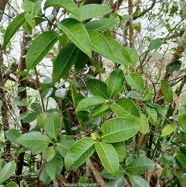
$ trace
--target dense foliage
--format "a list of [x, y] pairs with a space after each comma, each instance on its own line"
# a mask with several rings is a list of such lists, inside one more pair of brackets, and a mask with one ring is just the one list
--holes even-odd
[[14, 1], [3, 0], [0, 4], [0, 10], [5, 13], [1, 20], [1, 36], [4, 42], [0, 47], [0, 81], [1, 135], [0, 184], [6, 187], [29, 186], [101, 186], [116, 187], [129, 186], [135, 187], [162, 186], [170, 187], [179, 186], [186, 186], [186, 108], [185, 87], [186, 77], [184, 59], [184, 52], [186, 36], [185, 25], [186, 3], [182, 1], [135, 1], [131, 0], [105, 1], [41, 0], [26, 0], [21, 4], [21, 8], [17, 9]]

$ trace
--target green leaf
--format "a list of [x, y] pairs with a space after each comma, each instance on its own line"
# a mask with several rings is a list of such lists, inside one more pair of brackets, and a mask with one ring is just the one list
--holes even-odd
[[71, 18], [66, 18], [68, 19], [65, 19], [58, 24], [60, 28], [68, 37], [76, 46], [91, 58], [92, 56], [92, 49], [90, 39], [88, 34], [87, 31], [82, 23], [76, 20]]
[[149, 186], [146, 180], [139, 176], [135, 175], [131, 175], [130, 174], [129, 179], [132, 185], [132, 187], [149, 187]]
[[32, 103], [31, 105], [31, 109], [35, 111], [37, 113], [41, 113], [42, 112], [42, 108], [40, 104], [38, 103]]
[[173, 62], [172, 62], [167, 65], [166, 67], [166, 71], [169, 75], [170, 74], [175, 71], [179, 71], [181, 67], [182, 62], [178, 60]]
[[175, 176], [177, 177], [180, 182], [181, 186], [184, 187], [186, 186], [186, 173], [178, 172], [174, 172]]
[[111, 28], [117, 24], [116, 20], [113, 18], [103, 18], [99, 20], [94, 20], [89, 22], [86, 24], [85, 25], [86, 29], [89, 30], [101, 31], [105, 31]]
[[14, 172], [16, 168], [16, 165], [14, 161], [13, 161], [6, 163], [2, 169], [0, 171], [0, 184], [1, 184], [7, 180], [8, 178], [9, 180], [9, 178]]
[[26, 66], [28, 70], [32, 69], [41, 61], [54, 45], [57, 41], [58, 37], [58, 34], [54, 31], [46, 31], [37, 36], [35, 40], [32, 43], [26, 55]]
[[107, 87], [107, 92], [110, 98], [112, 98], [119, 94], [122, 89], [124, 85], [124, 75], [122, 70], [121, 69], [117, 69], [113, 71], [112, 71], [109, 77]]
[[108, 184], [107, 182], [107, 187], [120, 187], [124, 186], [125, 182], [124, 176], [120, 176], [120, 177], [113, 180], [110, 180]]
[[139, 122], [140, 127], [140, 131], [143, 135], [144, 134], [148, 133], [149, 129], [149, 125], [148, 120], [146, 116], [144, 114], [140, 113], [140, 124]]
[[42, 155], [47, 162], [54, 158], [55, 154], [55, 151], [53, 147], [48, 147], [43, 151], [43, 155]]
[[47, 175], [46, 170], [46, 168], [44, 167], [41, 172], [39, 178], [39, 180], [43, 182], [44, 184], [49, 185], [51, 181], [51, 178]]
[[70, 148], [67, 152], [66, 156], [65, 157], [65, 166], [68, 170], [72, 170], [78, 167], [84, 163], [93, 153], [95, 150], [95, 145], [94, 147], [95, 142], [91, 138], [86, 137], [78, 141], [74, 144]]
[[45, 167], [47, 175], [54, 181], [56, 181], [58, 179], [63, 167], [64, 163], [62, 156], [57, 152], [56, 151], [55, 157], [54, 155], [53, 159], [48, 162], [46, 162]]
[[89, 97], [84, 99], [79, 102], [76, 108], [76, 112], [83, 111], [85, 111], [101, 104], [105, 103], [106, 101], [104, 98], [96, 96], [92, 97]]
[[172, 90], [170, 86], [166, 80], [161, 80], [161, 89], [163, 93], [164, 98], [167, 102], [172, 103], [173, 95], [173, 94]]
[[22, 13], [20, 14], [13, 19], [11, 23], [10, 22], [5, 32], [4, 37], [4, 48], [5, 50], [6, 46], [17, 31], [23, 24], [25, 21], [25, 13]]
[[183, 113], [179, 112], [179, 115], [178, 120], [180, 125], [184, 132], [186, 132], [186, 113], [185, 112]]
[[129, 75], [125, 75], [125, 78], [128, 84], [133, 88], [140, 92], [143, 92], [144, 91], [144, 87], [145, 87], [144, 81], [140, 74], [136, 73], [133, 73]]
[[123, 141], [128, 139], [132, 137], [138, 132], [139, 128], [139, 126], [137, 122], [131, 118], [115, 118], [107, 121], [103, 124], [101, 128], [102, 136], [103, 140], [108, 143], [115, 143]]
[[181, 147], [177, 150], [176, 154], [176, 158], [181, 165], [181, 166], [186, 167], [186, 148], [185, 147]]
[[11, 182], [7, 184], [3, 187], [19, 187], [19, 185], [18, 184], [14, 182]]
[[117, 153], [119, 160], [119, 162], [123, 162], [123, 161], [126, 157], [127, 156], [126, 153], [127, 155], [126, 149], [122, 143], [116, 143], [112, 144], [114, 147]]
[[139, 157], [141, 158], [137, 158], [133, 160], [125, 167], [126, 172], [128, 172], [128, 173], [136, 175], [139, 174], [139, 175], [144, 174], [146, 169], [150, 170], [148, 171], [153, 171], [155, 169], [155, 165], [154, 165], [153, 161], [148, 158], [144, 157]]
[[115, 103], [111, 104], [111, 109], [117, 114], [121, 117], [131, 117], [140, 118], [140, 114], [139, 114], [138, 110], [135, 105], [134, 102], [126, 98], [122, 98], [118, 100]]
[[96, 142], [95, 147], [96, 147], [96, 151], [101, 161], [101, 162], [106, 170], [112, 174], [115, 175], [116, 173], [119, 169], [119, 160], [116, 152], [114, 148], [111, 144], [109, 144], [102, 142]]
[[130, 58], [132, 63], [133, 64], [129, 65], [129, 67], [131, 70], [138, 61], [138, 55], [135, 49], [134, 48], [130, 48], [126, 46], [125, 49], [128, 53], [130, 56]]
[[92, 109], [90, 115], [91, 118], [96, 118], [101, 117], [106, 114], [110, 111], [110, 104], [109, 103], [105, 103], [100, 105], [99, 105]]
[[165, 126], [162, 131], [161, 135], [162, 137], [166, 136], [170, 134], [176, 130], [176, 126], [171, 124], [170, 124], [166, 126]]
[[154, 39], [156, 40], [153, 40], [150, 42], [149, 49], [150, 50], [158, 49], [162, 44], [163, 43], [162, 40], [158, 39]]
[[10, 130], [6, 131], [6, 138], [13, 143], [17, 144], [15, 143], [17, 143], [16, 139], [22, 134], [16, 129], [8, 129]]
[[156, 109], [150, 107], [146, 107], [146, 111], [147, 113], [150, 117], [151, 121], [153, 124], [154, 125], [156, 125], [158, 117], [158, 115]]
[[44, 9], [49, 8], [47, 7], [55, 6], [66, 9], [67, 11], [75, 15], [75, 17], [76, 15], [79, 20], [81, 16], [80, 17], [80, 12], [78, 7], [77, 6], [74, 2], [73, 0], [46, 0], [44, 7]]
[[91, 93], [95, 96], [98, 96], [108, 99], [107, 90], [107, 86], [103, 81], [96, 79], [89, 79], [87, 82], [88, 89], [89, 89]]
[[60, 116], [56, 113], [51, 113], [49, 114], [48, 114], [45, 120], [44, 125], [44, 129], [48, 136], [50, 136], [50, 137], [55, 139], [57, 142], [57, 138], [61, 129], [61, 120]]
[[105, 5], [93, 4], [89, 4], [82, 6], [79, 8], [81, 21], [96, 17], [101, 16], [107, 14], [108, 14], [113, 11], [112, 10], [110, 7], [109, 7]]
[[19, 144], [23, 145], [23, 146], [32, 148], [34, 151], [38, 148], [40, 153], [41, 152], [42, 152], [44, 147], [47, 147], [50, 142], [50, 140], [46, 135], [40, 134], [42, 133], [35, 131], [34, 131], [27, 133], [23, 134], [17, 139], [16, 140]]

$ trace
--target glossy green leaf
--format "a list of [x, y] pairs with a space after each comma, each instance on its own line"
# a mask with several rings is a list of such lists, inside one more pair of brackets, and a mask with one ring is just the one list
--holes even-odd
[[139, 174], [139, 175], [144, 174], [146, 169], [150, 170], [148, 171], [153, 171], [155, 169], [155, 165], [154, 165], [153, 161], [146, 157], [139, 157], [141, 158], [137, 158], [133, 160], [125, 167], [126, 172], [128, 172], [128, 173], [136, 175]]
[[140, 118], [140, 114], [139, 114], [138, 110], [135, 105], [134, 102], [126, 98], [122, 98], [118, 100], [115, 103], [111, 104], [111, 109], [117, 114], [121, 117], [131, 117]]
[[36, 151], [37, 148], [39, 152], [42, 152], [45, 147], [47, 147], [50, 142], [50, 138], [49, 140], [48, 136], [44, 135], [39, 132], [35, 131], [34, 131], [27, 133], [23, 134], [16, 139], [17, 142], [22, 145], [26, 147], [28, 147], [35, 151]]
[[151, 41], [149, 46], [149, 50], [151, 50], [158, 49], [162, 44], [163, 43], [162, 40], [158, 39], [155, 39]]
[[47, 147], [43, 152], [42, 157], [43, 155], [43, 157], [47, 162], [54, 158], [55, 154], [55, 151], [53, 147]]
[[143, 92], [144, 91], [144, 87], [145, 87], [144, 81], [141, 75], [137, 73], [133, 73], [129, 75], [125, 75], [125, 78], [128, 84], [133, 88], [140, 92]]
[[56, 181], [58, 179], [63, 167], [64, 163], [62, 156], [57, 152], [56, 151], [55, 157], [54, 155], [53, 159], [48, 162], [46, 162], [45, 167], [47, 175], [54, 181]]
[[119, 160], [116, 152], [113, 146], [113, 145], [102, 142], [96, 142], [95, 147], [96, 147], [96, 151], [101, 161], [101, 162], [106, 170], [112, 174], [115, 175], [118, 170], [119, 170]]
[[26, 66], [28, 70], [32, 69], [41, 61], [54, 45], [57, 41], [58, 37], [58, 34], [54, 31], [46, 31], [37, 36], [35, 40], [32, 43], [26, 55]]
[[115, 118], [107, 121], [103, 124], [101, 128], [102, 136], [103, 140], [108, 143], [114, 143], [123, 141], [128, 139], [134, 136], [139, 130], [139, 126], [137, 122], [131, 118]]
[[96, 118], [101, 117], [106, 114], [110, 111], [110, 104], [109, 103], [105, 103], [100, 105], [99, 105], [92, 109], [90, 115], [91, 118]]
[[166, 126], [165, 126], [162, 131], [161, 136], [163, 137], [168, 135], [172, 133], [176, 130], [176, 126], [171, 124], [170, 124]]
[[8, 178], [9, 180], [9, 178], [15, 171], [16, 167], [16, 163], [13, 161], [6, 163], [2, 169], [0, 171], [0, 184], [1, 184], [7, 180]]
[[124, 85], [124, 75], [122, 70], [121, 69], [117, 69], [113, 71], [112, 72], [109, 77], [107, 87], [107, 92], [110, 98], [112, 98], [116, 96], [118, 94], [119, 94], [122, 89]]
[[13, 143], [17, 143], [16, 140], [21, 134], [17, 129], [8, 129], [10, 130], [6, 131], [6, 138]]
[[[164, 109], [159, 104], [154, 103], [150, 101], [145, 102], [146, 105], [148, 106], [149, 108], [155, 109], [158, 113], [161, 114], [161, 115], [164, 114]], [[155, 115], [155, 114], [154, 114]], [[155, 116], [154, 117], [155, 117]]]
[[20, 186], [16, 183], [14, 182], [10, 182], [3, 187], [18, 187]]
[[5, 32], [4, 37], [4, 48], [5, 50], [6, 46], [17, 31], [23, 24], [25, 21], [25, 13], [22, 13], [20, 14], [13, 19], [11, 23], [10, 22]]
[[92, 56], [92, 49], [90, 39], [88, 34], [87, 31], [82, 23], [76, 20], [71, 18], [66, 18], [68, 19], [65, 19], [58, 24], [60, 28], [68, 37], [76, 46], [91, 58]]
[[149, 187], [149, 186], [146, 180], [139, 176], [135, 175], [131, 175], [130, 174], [129, 179], [131, 183], [132, 187]]
[[181, 113], [180, 111], [178, 119], [180, 125], [184, 132], [186, 132], [186, 112]]
[[73, 0], [46, 0], [44, 7], [44, 9], [45, 9], [52, 6], [57, 7], [63, 8], [67, 10], [69, 12], [75, 15], [75, 17], [76, 15], [79, 20], [81, 16], [80, 17], [80, 12], [77, 6], [74, 2]]
[[96, 96], [92, 97], [88, 97], [80, 101], [77, 106], [76, 109], [77, 112], [81, 111], [85, 111], [101, 104], [105, 103], [106, 101], [104, 98]]
[[112, 18], [103, 18], [99, 20], [94, 20], [87, 23], [85, 26], [87, 30], [103, 31], [105, 31], [111, 28], [117, 24], [116, 19]]
[[107, 182], [107, 187], [121, 187], [125, 185], [125, 181], [124, 176], [120, 176], [120, 177], [113, 180], [110, 180], [108, 184]]
[[112, 12], [112, 9], [109, 7], [105, 5], [93, 4], [89, 4], [82, 6], [79, 8], [81, 21], [96, 17], [104, 15], [109, 13]]
[[56, 113], [52, 113], [48, 114], [45, 120], [44, 125], [44, 129], [48, 136], [50, 136], [50, 137], [55, 139], [56, 141], [57, 139], [57, 138], [61, 129], [61, 120], [60, 116]]
[[85, 137], [78, 141], [74, 144], [70, 148], [67, 152], [66, 156], [65, 157], [65, 166], [69, 171], [69, 169], [72, 170], [78, 167], [84, 163], [93, 153], [95, 150], [95, 145], [94, 147], [95, 142], [92, 139], [92, 138]]
[[126, 157], [127, 156], [126, 153], [127, 155], [126, 149], [123, 144], [124, 143], [115, 143], [113, 144], [112, 144], [114, 148], [115, 149], [119, 159], [119, 162], [123, 162], [123, 161]]
[[107, 91], [107, 86], [103, 81], [96, 79], [89, 79], [87, 82], [88, 89], [89, 89], [91, 93], [95, 96], [99, 96], [105, 98], [109, 99], [108, 98]]
[[140, 132], [143, 134], [144, 134], [148, 133], [149, 129], [149, 125], [148, 120], [146, 116], [144, 114], [140, 113], [140, 123], [139, 124], [140, 128]]
[[166, 71], [169, 75], [170, 74], [175, 71], [179, 71], [181, 67], [182, 63], [182, 62], [178, 60], [173, 62], [172, 62], [167, 65], [166, 67]]
[[170, 86], [166, 80], [161, 80], [161, 90], [162, 90], [165, 101], [170, 102], [168, 103], [172, 103], [173, 95], [173, 94], [172, 90]]

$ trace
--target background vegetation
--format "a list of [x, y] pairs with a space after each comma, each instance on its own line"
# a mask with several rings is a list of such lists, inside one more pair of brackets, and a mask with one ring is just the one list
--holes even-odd
[[155, 186], [173, 187], [186, 186], [186, 96], [185, 84], [186, 80], [185, 53], [184, 54], [186, 35], [185, 27], [186, 5], [185, 0], [165, 0], [161, 1], [129, 0], [87, 0], [83, 1], [69, 0], [34, 0], [16, 1], [0, 0], [0, 35], [1, 39], [0, 50], [0, 107], [1, 111], [0, 170], [0, 184], [7, 187], [28, 186], [99, 186], [118, 187], [127, 186], [138, 187]]

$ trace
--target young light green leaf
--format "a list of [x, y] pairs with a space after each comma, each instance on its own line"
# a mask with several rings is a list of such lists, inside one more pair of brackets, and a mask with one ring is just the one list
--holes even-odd
[[105, 31], [111, 28], [117, 24], [116, 19], [112, 18], [103, 18], [99, 20], [94, 20], [89, 22], [86, 24], [85, 25], [86, 29], [89, 30], [93, 30], [101, 32], [99, 31]]
[[36, 38], [32, 43], [27, 53], [26, 58], [26, 66], [28, 70], [32, 69], [33, 68], [41, 61], [54, 45], [57, 41], [58, 37], [58, 34], [54, 31], [46, 31], [36, 37]]
[[39, 146], [45, 144], [43, 145], [48, 145], [50, 143], [50, 139], [45, 135], [41, 134], [42, 133], [35, 131], [34, 131], [27, 133], [23, 134], [16, 139], [17, 142], [22, 145], [26, 147], [31, 147], [31, 148]]
[[173, 95], [173, 94], [172, 90], [170, 86], [166, 80], [161, 80], [161, 89], [163, 93], [164, 98], [167, 102], [172, 103]]
[[25, 13], [22, 13], [20, 14], [14, 18], [10, 24], [8, 26], [5, 32], [4, 37], [4, 48], [5, 50], [6, 46], [11, 39], [19, 28], [22, 26], [25, 21]]
[[47, 175], [54, 181], [56, 181], [58, 179], [64, 164], [64, 162], [62, 157], [57, 151], [55, 155], [53, 158], [53, 159], [48, 162], [46, 162], [45, 167]]
[[48, 7], [55, 6], [66, 9], [69, 12], [75, 15], [78, 19], [79, 20], [81, 16], [80, 15], [80, 11], [76, 4], [75, 4], [73, 0], [46, 0], [44, 7], [44, 9], [47, 9]]
[[48, 136], [50, 136], [50, 137], [55, 139], [56, 141], [57, 139], [57, 138], [61, 129], [61, 120], [60, 116], [56, 113], [52, 113], [48, 114], [45, 120], [44, 125], [44, 129]]
[[123, 141], [128, 139], [132, 137], [138, 132], [139, 128], [139, 126], [137, 122], [132, 118], [115, 118], [107, 121], [103, 124], [101, 128], [102, 136], [103, 140], [108, 143], [115, 143]]
[[18, 187], [20, 186], [16, 183], [14, 182], [10, 182], [3, 187]]
[[129, 179], [132, 185], [132, 187], [149, 187], [149, 186], [146, 180], [139, 176], [135, 175], [131, 175], [130, 174]]
[[133, 161], [128, 164], [125, 168], [126, 172], [130, 173], [131, 174], [137, 175], [137, 174], [141, 175], [139, 174], [144, 174], [146, 169], [150, 170], [148, 171], [153, 171], [155, 169], [155, 165], [154, 165], [153, 161], [146, 157], [140, 157], [133, 160]]
[[6, 163], [2, 169], [1, 168], [0, 175], [0, 184], [1, 184], [7, 180], [8, 178], [9, 180], [9, 178], [14, 172], [16, 168], [16, 165], [14, 161], [12, 161], [7, 163]]
[[126, 98], [122, 98], [118, 100], [115, 103], [111, 104], [111, 109], [117, 114], [121, 117], [131, 117], [140, 118], [140, 114], [139, 114], [138, 110], [135, 105], [134, 102]]
[[122, 89], [124, 85], [124, 75], [122, 70], [121, 69], [117, 69], [113, 71], [112, 72], [109, 77], [108, 82], [107, 88], [107, 92], [110, 98], [112, 98], [116, 96]]
[[101, 117], [106, 114], [110, 111], [110, 104], [109, 103], [106, 103], [99, 105], [95, 107], [91, 110], [90, 117], [92, 118], [96, 118]]
[[21, 134], [17, 129], [8, 129], [10, 130], [6, 131], [6, 138], [13, 143], [17, 143], [16, 140]]
[[88, 97], [80, 101], [77, 106], [76, 109], [77, 112], [81, 111], [85, 111], [89, 109], [99, 105], [105, 103], [106, 101], [104, 98], [96, 96], [92, 97]]
[[125, 75], [125, 78], [128, 84], [133, 88], [140, 92], [143, 92], [144, 90], [144, 86], [145, 86], [143, 78], [137, 73], [133, 73], [129, 75]]
[[158, 39], [155, 39], [151, 41], [149, 46], [149, 50], [151, 50], [158, 49], [162, 44], [162, 40]]
[[78, 167], [84, 163], [93, 153], [95, 150], [95, 145], [94, 147], [95, 142], [92, 139], [92, 138], [85, 137], [74, 144], [70, 148], [67, 152], [67, 153], [65, 157], [65, 166], [69, 171], [69, 169], [72, 170]]
[[47, 162], [53, 159], [55, 155], [55, 151], [53, 147], [51, 146], [52, 147], [47, 147], [43, 152], [43, 156], [42, 154], [43, 157]]
[[82, 23], [76, 20], [71, 18], [66, 18], [68, 19], [65, 19], [58, 24], [60, 28], [68, 37], [76, 46], [91, 58], [92, 56], [92, 49], [90, 39], [88, 34], [87, 31]]
[[95, 147], [96, 147], [96, 151], [101, 161], [101, 162], [106, 170], [112, 174], [115, 175], [118, 170], [119, 170], [119, 160], [116, 152], [113, 146], [113, 145], [102, 142], [96, 142]]
[[96, 79], [89, 79], [87, 82], [88, 89], [89, 89], [91, 93], [95, 96], [98, 96], [108, 99], [107, 90], [107, 86], [103, 81]]
[[176, 130], [176, 126], [171, 124], [168, 125], [163, 128], [161, 136], [163, 137], [168, 135], [172, 133]]
[[79, 8], [81, 21], [96, 17], [101, 16], [107, 14], [108, 14], [113, 11], [112, 10], [110, 7], [109, 7], [105, 5], [93, 4], [89, 4], [82, 6]]

